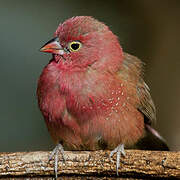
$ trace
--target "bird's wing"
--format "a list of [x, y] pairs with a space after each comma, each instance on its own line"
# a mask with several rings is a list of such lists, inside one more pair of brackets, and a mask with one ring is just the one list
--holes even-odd
[[[143, 74], [143, 64], [138, 58], [127, 53], [124, 53], [123, 67], [122, 67], [118, 73], [123, 81], [126, 82], [127, 90], [128, 96], [133, 96], [132, 99], [135, 99], [136, 104], [132, 102], [135, 107], [141, 112], [144, 114], [144, 120], [146, 132], [146, 135], [137, 142], [134, 147], [139, 149], [150, 150], [169, 150], [165, 140], [164, 139], [155, 129], [151, 127], [151, 123], [155, 121], [156, 119], [156, 111], [155, 106], [151, 97], [149, 88], [144, 81], [142, 76]], [[129, 88], [129, 93], [128, 91]]]
[[139, 102], [135, 104], [136, 108], [140, 111], [145, 115], [145, 120], [144, 120], [146, 124], [150, 124], [154, 121], [156, 120], [156, 111], [155, 106], [151, 97], [149, 88], [144, 81], [142, 75], [143, 77], [143, 64], [140, 59], [127, 53], [124, 53], [123, 67], [121, 69], [118, 73], [128, 85], [131, 90], [129, 92], [133, 93], [133, 96], [135, 95], [134, 94], [137, 94], [137, 97], [134, 97], [132, 98], [137, 98], [137, 102]]

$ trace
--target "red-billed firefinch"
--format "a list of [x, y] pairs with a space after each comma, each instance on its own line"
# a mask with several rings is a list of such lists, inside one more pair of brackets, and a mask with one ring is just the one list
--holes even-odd
[[124, 52], [123, 51], [116, 36], [112, 33], [106, 25], [91, 17], [84, 16], [80, 16], [69, 19], [59, 26], [56, 31], [53, 39], [44, 45], [40, 51], [52, 53], [53, 57], [49, 63], [44, 69], [39, 79], [37, 93], [39, 106], [47, 125], [49, 131], [54, 141], [57, 145], [52, 154], [55, 155], [55, 170], [57, 178], [57, 160], [59, 151], [63, 154], [63, 148], [66, 150], [89, 150], [108, 149], [112, 150], [110, 156], [117, 152], [117, 174], [118, 172], [119, 162], [121, 153], [125, 156], [124, 147], [129, 148], [133, 147], [143, 149], [168, 150], [168, 148], [159, 134], [151, 126], [151, 122], [156, 119], [155, 107], [151, 98], [148, 87], [143, 80], [142, 75], [142, 62], [137, 58]]

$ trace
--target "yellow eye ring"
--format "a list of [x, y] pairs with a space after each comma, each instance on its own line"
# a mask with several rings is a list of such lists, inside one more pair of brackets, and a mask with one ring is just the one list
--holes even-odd
[[80, 49], [82, 45], [81, 42], [77, 41], [73, 41], [69, 43], [69, 47], [70, 51], [74, 52], [79, 50]]

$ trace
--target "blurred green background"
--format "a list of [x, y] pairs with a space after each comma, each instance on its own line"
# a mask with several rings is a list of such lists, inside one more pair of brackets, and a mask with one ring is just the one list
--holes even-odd
[[52, 55], [39, 52], [39, 48], [52, 37], [59, 23], [70, 17], [80, 15], [90, 15], [106, 23], [118, 37], [124, 50], [139, 57], [146, 63], [145, 70], [145, 78], [147, 83], [151, 89], [151, 93], [157, 108], [157, 122], [156, 127], [165, 138], [172, 150], [180, 150], [180, 66], [180, 4], [180, 0], [160, 0], [156, 1], [124, 0], [96, 1], [98, 0], [85, 1], [81, 0], [55, 0], [51, 1], [47, 0], [26, 1], [22, 0], [0, 0], [0, 80], [1, 84], [0, 93], [0, 151], [20, 151], [43, 150], [50, 150], [53, 146], [52, 141], [49, 135], [44, 122], [37, 105], [36, 94], [37, 81], [43, 67], [47, 64]]

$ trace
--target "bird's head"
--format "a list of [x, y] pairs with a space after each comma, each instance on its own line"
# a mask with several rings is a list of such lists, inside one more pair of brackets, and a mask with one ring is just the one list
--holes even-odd
[[120, 46], [117, 38], [109, 29], [106, 25], [89, 16], [77, 16], [67, 20], [63, 23], [59, 25], [54, 35], [54, 38], [46, 43], [41, 49], [41, 51], [46, 52], [52, 53], [54, 56], [54, 61], [58, 63], [60, 68], [75, 70], [79, 70], [86, 69], [91, 66], [93, 68], [101, 70], [105, 70], [115, 71], [121, 65], [122, 59], [122, 50]]

